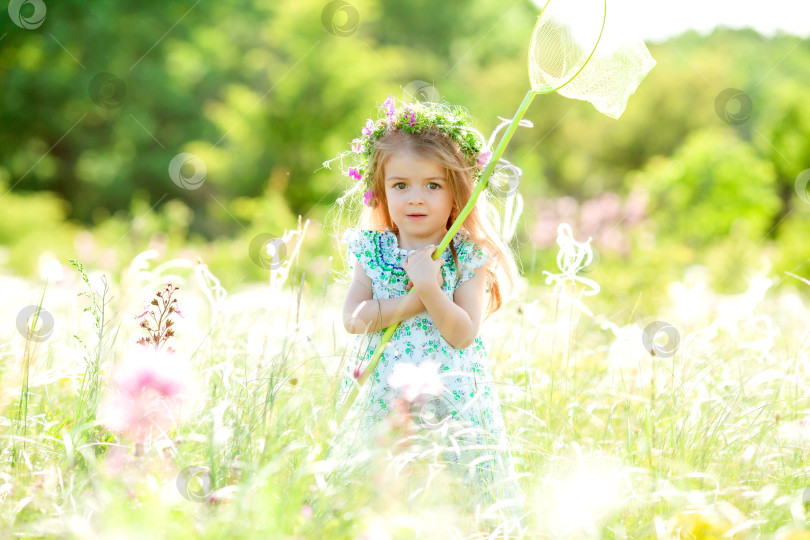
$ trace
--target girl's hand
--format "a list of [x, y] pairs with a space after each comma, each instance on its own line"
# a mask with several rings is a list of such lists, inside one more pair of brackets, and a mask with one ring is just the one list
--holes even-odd
[[[442, 287], [443, 283], [443, 277], [440, 270], [438, 274], [438, 284], [440, 288]], [[409, 291], [412, 287], [413, 289], [413, 282], [409, 280], [406, 286], [406, 291]]]
[[413, 286], [417, 285], [421, 287], [425, 284], [429, 285], [435, 279], [440, 289], [444, 283], [441, 271], [444, 261], [442, 256], [433, 261], [432, 256], [436, 249], [436, 246], [428, 246], [410, 254], [403, 262], [403, 267], [407, 272], [409, 280], [405, 290], [410, 290]]

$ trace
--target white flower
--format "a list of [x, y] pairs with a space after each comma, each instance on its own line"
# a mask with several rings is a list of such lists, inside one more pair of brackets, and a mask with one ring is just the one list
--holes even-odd
[[40, 275], [41, 279], [51, 282], [60, 282], [63, 278], [64, 273], [62, 266], [57, 259], [51, 258], [49, 252], [40, 256]]
[[424, 394], [439, 395], [444, 388], [438, 369], [439, 365], [434, 360], [427, 360], [419, 366], [406, 362], [400, 362], [396, 363], [392, 372], [388, 379], [389, 385], [393, 388], [403, 388], [403, 397], [407, 402], [412, 402], [419, 396]]
[[390, 537], [382, 524], [377, 522], [372, 522], [368, 527], [364, 533], [357, 540], [390, 540]]

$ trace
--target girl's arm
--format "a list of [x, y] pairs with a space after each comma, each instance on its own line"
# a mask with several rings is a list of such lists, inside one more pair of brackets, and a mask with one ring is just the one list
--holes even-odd
[[474, 341], [480, 325], [486, 264], [475, 270], [474, 276], [463, 283], [455, 290], [454, 297], [452, 301], [444, 294], [435, 282], [424, 283], [417, 287], [416, 294], [421, 298], [422, 302], [445, 340], [454, 348], [461, 349], [469, 347]]
[[362, 268], [361, 262], [357, 261], [354, 266], [353, 280], [350, 286], [344, 303], [343, 312], [344, 327], [349, 334], [363, 334], [379, 331], [425, 311], [425, 307], [417, 292], [400, 297], [385, 299], [373, 299], [371, 280]]

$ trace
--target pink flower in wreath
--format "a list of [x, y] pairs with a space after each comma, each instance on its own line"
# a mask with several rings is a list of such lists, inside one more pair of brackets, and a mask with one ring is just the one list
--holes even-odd
[[360, 139], [354, 139], [351, 144], [351, 146], [352, 152], [357, 153], [361, 153], [362, 151], [362, 144]]
[[354, 167], [350, 167], [348, 170], [348, 173], [350, 177], [356, 180], [361, 180], [362, 176], [358, 170]]
[[415, 126], [416, 120], [415, 113], [412, 109], [408, 108], [409, 116], [408, 125], [412, 127]]
[[371, 206], [370, 203], [374, 196], [374, 192], [371, 188], [364, 193], [363, 202], [366, 206]]
[[389, 94], [388, 98], [385, 101], [382, 106], [386, 113], [386, 115], [390, 117], [394, 115], [395, 107], [393, 95]]
[[479, 155], [478, 162], [479, 165], [486, 165], [489, 161], [492, 155], [492, 152], [484, 152]]
[[368, 119], [363, 129], [362, 130], [362, 134], [365, 136], [369, 136], [372, 134], [375, 127], [374, 125], [374, 121], [370, 119]]

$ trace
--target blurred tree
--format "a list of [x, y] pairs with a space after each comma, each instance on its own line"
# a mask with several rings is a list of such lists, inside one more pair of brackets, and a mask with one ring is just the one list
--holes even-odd
[[775, 172], [772, 164], [758, 156], [753, 146], [736, 138], [730, 129], [707, 128], [690, 134], [684, 144], [676, 150], [671, 158], [658, 157], [651, 159], [642, 171], [628, 175], [628, 183], [645, 187], [650, 193], [648, 213], [657, 224], [659, 241], [683, 243], [696, 250], [704, 248], [731, 234], [756, 242], [761, 239], [779, 208], [779, 200], [775, 190]]
[[[296, 215], [321, 216], [348, 181], [335, 169], [321, 169], [322, 163], [344, 149], [389, 93], [403, 98], [403, 88], [422, 91], [469, 109], [487, 136], [502, 117], [511, 117], [528, 87], [526, 64], [528, 40], [540, 10], [529, 0], [503, 5], [483, 0], [402, 3], [391, 0], [236, 0], [190, 4], [146, 2], [133, 9], [128, 4], [104, 0], [89, 5], [67, 0], [50, 5], [41, 27], [27, 30], [0, 16], [0, 125], [0, 178], [14, 195], [45, 190], [66, 201], [59, 216], [98, 226], [112, 217], [110, 237], [149, 238], [125, 222], [154, 211], [153, 224], [172, 223], [173, 235], [246, 238], [260, 230], [276, 234], [295, 225]], [[810, 78], [810, 50], [800, 39], [783, 35], [767, 39], [752, 31], [719, 28], [707, 36], [691, 32], [649, 47], [658, 64], [632, 98], [620, 122], [597, 113], [589, 104], [552, 94], [537, 100], [526, 116], [535, 127], [518, 129], [505, 157], [523, 169], [521, 192], [529, 199], [550, 196], [593, 197], [641, 182], [655, 193], [658, 205], [653, 216], [673, 243], [683, 239], [698, 248], [738, 229], [756, 235], [778, 225], [796, 231], [794, 180], [810, 161], [810, 109], [801, 98]], [[740, 89], [754, 106], [739, 119], [725, 102], [718, 113], [718, 98], [728, 89]], [[5, 219], [0, 220], [0, 239], [8, 243], [18, 230]], [[169, 166], [180, 153], [192, 153], [200, 161], [181, 159], [171, 179]], [[19, 196], [20, 213], [30, 203]], [[528, 204], [525, 219], [534, 219]], [[519, 242], [528, 234], [518, 228]]]
[[[793, 210], [795, 204], [806, 204], [796, 191], [796, 179], [802, 171], [810, 166], [810, 110], [808, 106], [806, 90], [810, 77], [807, 77], [806, 82], [802, 83], [798, 80], [784, 80], [768, 85], [768, 89], [761, 100], [763, 110], [758, 121], [758, 136], [755, 141], [761, 153], [774, 164], [777, 175], [777, 192], [781, 202], [779, 211], [775, 213], [771, 226], [774, 238], [778, 227]], [[810, 54], [806, 60], [810, 61]]]

